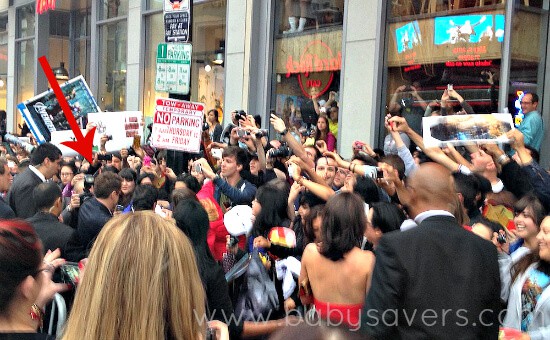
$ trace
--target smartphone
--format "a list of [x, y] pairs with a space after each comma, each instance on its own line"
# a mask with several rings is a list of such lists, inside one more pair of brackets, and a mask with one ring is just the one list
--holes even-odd
[[288, 166], [288, 173], [290, 178], [293, 178], [293, 176], [295, 169], [295, 165], [292, 163], [291, 162]]
[[200, 163], [194, 163], [193, 168], [194, 166], [194, 171], [198, 173], [202, 173], [202, 167]]
[[360, 141], [355, 141], [353, 145], [353, 148], [356, 150], [362, 150], [363, 146], [366, 145], [366, 144]]
[[212, 150], [211, 148], [211, 154], [213, 158], [218, 159], [222, 159], [222, 153], [223, 153], [222, 149], [217, 148], [213, 148]]
[[[379, 168], [374, 166], [365, 165], [364, 167], [365, 173], [365, 177], [369, 177], [374, 180], [381, 177], [377, 177], [379, 176]], [[383, 174], [382, 172], [382, 176], [383, 178]]]
[[453, 91], [453, 84], [448, 84], [447, 89], [447, 91]]
[[122, 212], [124, 210], [124, 206], [123, 205], [119, 205], [117, 204], [115, 208], [115, 212]]
[[78, 263], [74, 262], [67, 262], [60, 267], [62, 284], [63, 283], [70, 284], [74, 286], [75, 286], [79, 283], [80, 275], [80, 271]]
[[247, 133], [246, 130], [240, 128], [238, 129], [237, 130], [237, 134], [239, 138], [245, 137]]
[[378, 179], [382, 179], [384, 176], [383, 170], [381, 170], [381, 169], [377, 167], [376, 170], [377, 173], [376, 178]]
[[106, 161], [111, 161], [112, 159], [112, 154], [99, 154], [98, 156], [98, 160], [101, 161], [105, 160]]
[[155, 211], [154, 212], [158, 215], [159, 215], [164, 218], [165, 216], [166, 218], [166, 214], [163, 210], [162, 206], [158, 204], [157, 204], [155, 208]]

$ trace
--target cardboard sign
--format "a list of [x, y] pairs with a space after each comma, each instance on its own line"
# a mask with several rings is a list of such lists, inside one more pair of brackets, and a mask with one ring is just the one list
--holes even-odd
[[508, 113], [496, 113], [492, 114], [459, 115], [423, 117], [423, 136], [425, 147], [443, 147], [448, 143], [455, 145], [461, 145], [509, 142], [505, 133], [513, 129], [512, 116]]
[[[140, 142], [143, 142], [143, 133], [144, 129], [143, 122], [143, 113], [140, 111], [124, 111], [122, 112], [104, 112], [90, 113], [88, 116], [88, 121], [95, 124], [96, 128], [93, 145], [95, 149], [99, 149], [101, 136], [106, 135], [112, 138], [106, 142], [106, 151], [109, 152], [119, 151], [123, 148], [128, 148], [132, 146], [134, 141], [134, 136], [140, 136]], [[59, 131], [53, 132], [51, 142], [57, 145], [65, 156], [72, 156], [77, 155], [75, 151], [59, 143], [70, 140], [75, 138], [72, 130], [67, 131]], [[82, 130], [84, 136], [87, 132]]]
[[153, 123], [151, 139], [151, 144], [157, 148], [184, 151], [194, 153], [200, 152], [200, 146], [204, 114], [204, 104], [178, 100], [173, 99], [159, 98], [156, 103], [156, 109]]
[[[39, 144], [50, 141], [52, 137], [52, 132], [63, 131], [67, 131], [71, 132], [71, 128], [65, 116], [53, 91], [51, 89], [17, 105], [31, 132], [34, 136]], [[78, 76], [61, 85], [61, 89], [67, 100], [75, 118], [81, 128], [85, 128], [87, 121], [87, 114], [101, 111], [87, 84], [82, 76]]]

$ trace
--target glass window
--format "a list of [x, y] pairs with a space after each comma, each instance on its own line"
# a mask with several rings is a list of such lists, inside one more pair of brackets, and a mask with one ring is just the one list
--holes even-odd
[[[193, 1], [193, 47], [191, 71], [191, 87], [190, 100], [205, 103], [207, 109], [214, 108], [218, 109], [220, 122], [222, 122], [224, 90], [224, 68], [223, 63], [225, 43], [225, 34], [226, 8], [225, 1], [215, 0], [208, 0], [204, 1]], [[143, 108], [146, 124], [152, 121], [156, 98], [167, 97], [169, 93], [156, 92], [155, 87], [157, 45], [164, 42], [164, 34], [163, 13], [147, 15], [146, 22], [145, 49], [146, 48], [144, 79]], [[157, 0], [148, 0], [148, 9], [162, 9], [163, 3]]]
[[150, 10], [163, 9], [164, 1], [165, 0], [147, 0], [147, 10]]
[[[516, 2], [514, 9], [514, 23], [511, 35], [511, 42], [510, 49], [511, 55], [510, 76], [507, 106], [509, 110], [515, 117], [515, 123], [519, 125], [523, 117], [520, 104], [521, 98], [525, 92], [530, 92], [537, 93], [542, 99], [542, 86], [544, 82], [545, 71], [544, 67], [546, 54], [548, 35], [548, 27], [543, 23], [548, 22], [548, 11], [533, 8], [540, 8], [536, 1], [524, 2], [523, 0]], [[541, 102], [538, 109], [540, 111]]]
[[[387, 39], [386, 99], [385, 106], [390, 113], [403, 115], [414, 130], [421, 133], [422, 119], [425, 115], [462, 113], [466, 112], [485, 113], [498, 112], [499, 79], [505, 28], [505, 4], [500, 1], [392, 1], [388, 12]], [[385, 133], [384, 127], [380, 126], [381, 132]]]
[[317, 116], [322, 115], [329, 116], [330, 129], [337, 139], [338, 133], [338, 109], [331, 110], [332, 106], [338, 106], [338, 97], [341, 66], [342, 29], [343, 25], [344, 1], [288, 1], [276, 1], [275, 12], [275, 36], [273, 66], [274, 72], [272, 88], [273, 95], [271, 103], [274, 110], [297, 135], [301, 133], [304, 138], [313, 133], [317, 122]]
[[[129, 0], [101, 0], [99, 8], [99, 21], [109, 19], [128, 15], [128, 6]], [[132, 0], [135, 1], [137, 0]]]
[[16, 38], [23, 38], [33, 36], [35, 35], [35, 7], [34, 3], [21, 7], [17, 9], [17, 33]]
[[156, 98], [161, 97], [167, 98], [169, 93], [156, 92], [155, 88], [156, 66], [156, 54], [158, 44], [164, 42], [164, 30], [163, 13], [157, 14], [146, 16], [146, 24], [145, 49], [146, 51], [145, 64], [143, 104], [143, 109], [146, 125], [152, 122], [154, 111]]
[[74, 47], [74, 59], [73, 64], [74, 72], [74, 76], [83, 75], [88, 82], [89, 78], [90, 53], [91, 43], [90, 37], [91, 17], [91, 1], [88, 0], [85, 7], [74, 11], [74, 26], [75, 28], [73, 45]]
[[7, 89], [7, 74], [8, 52], [8, 33], [7, 28], [8, 20], [8, 16], [7, 12], [0, 14], [0, 109], [6, 110]]
[[[17, 88], [16, 103], [20, 103], [34, 96], [34, 83], [35, 79], [34, 70], [35, 56], [34, 43], [34, 39], [26, 40], [16, 43], [16, 56], [18, 56], [17, 78], [16, 84]], [[17, 124], [22, 125], [23, 123], [23, 119], [20, 113], [17, 111]]]
[[99, 54], [100, 58], [99, 63], [99, 104], [102, 109], [106, 111], [124, 111], [125, 107], [126, 84], [127, 40], [127, 25], [125, 20], [120, 22], [107, 24], [101, 26], [99, 32], [100, 47]]

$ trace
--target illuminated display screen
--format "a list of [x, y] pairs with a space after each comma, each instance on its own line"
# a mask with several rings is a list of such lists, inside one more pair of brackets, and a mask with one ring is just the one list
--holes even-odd
[[420, 29], [417, 20], [406, 24], [400, 27], [395, 30], [397, 50], [399, 54], [400, 53], [411, 50], [416, 46], [422, 45], [422, 38]]
[[481, 15], [468, 15], [439, 17], [434, 19], [434, 45], [450, 44], [474, 43], [486, 43], [494, 41], [502, 42], [504, 34], [504, 15], [498, 15], [485, 14]]

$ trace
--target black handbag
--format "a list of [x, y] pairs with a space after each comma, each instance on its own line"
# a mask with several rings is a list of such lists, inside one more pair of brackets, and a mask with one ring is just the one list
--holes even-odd
[[235, 315], [243, 320], [249, 321], [267, 320], [271, 313], [276, 312], [279, 307], [279, 301], [274, 282], [271, 279], [259, 256], [256, 247], [250, 255], [250, 261], [244, 275], [244, 281], [240, 289], [239, 294], [235, 308]]

